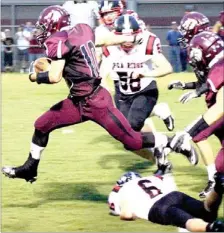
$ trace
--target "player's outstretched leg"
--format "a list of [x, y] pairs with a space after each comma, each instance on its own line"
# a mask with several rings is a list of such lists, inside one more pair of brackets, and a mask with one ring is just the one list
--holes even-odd
[[79, 109], [70, 99], [66, 99], [60, 102], [52, 107], [52, 108], [37, 119], [35, 123], [35, 129], [30, 149], [29, 156], [25, 163], [22, 165], [17, 167], [11, 166], [6, 166], [2, 168], [2, 173], [6, 175], [7, 177], [12, 178], [20, 178], [32, 183], [36, 180], [38, 167], [41, 156], [41, 154], [47, 145], [48, 144], [49, 134], [55, 129], [75, 124], [81, 122], [81, 117]]

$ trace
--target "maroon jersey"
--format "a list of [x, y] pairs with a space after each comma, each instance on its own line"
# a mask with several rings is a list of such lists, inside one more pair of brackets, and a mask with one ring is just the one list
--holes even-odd
[[224, 84], [224, 59], [213, 65], [213, 66], [210, 70], [208, 76], [207, 81], [209, 88], [209, 90], [206, 95], [206, 101], [208, 108], [209, 108], [216, 103], [216, 96], [218, 91]]
[[92, 93], [95, 88], [100, 84], [100, 81], [97, 61], [95, 55], [95, 36], [93, 31], [89, 25], [85, 24], [77, 24], [76, 26], [68, 30], [63, 31], [55, 33], [46, 40], [44, 44], [46, 49], [46, 53], [49, 58], [53, 60], [65, 59], [65, 66], [63, 72], [63, 76], [70, 90], [70, 94], [73, 96], [86, 96]]

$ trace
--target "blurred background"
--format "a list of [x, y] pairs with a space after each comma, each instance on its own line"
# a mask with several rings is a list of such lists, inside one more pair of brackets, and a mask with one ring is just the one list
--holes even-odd
[[[34, 35], [35, 34], [34, 25], [40, 13], [46, 6], [51, 5], [58, 4], [62, 5], [65, 1], [25, 0], [2, 0], [1, 3], [1, 71], [6, 72], [19, 71], [20, 73], [24, 73], [28, 72], [29, 63], [39, 57], [43, 56], [44, 52], [42, 49], [37, 47], [36, 41]], [[198, 11], [206, 15], [211, 20], [211, 27], [218, 20], [219, 12], [224, 9], [224, 5], [223, 1], [217, 0], [176, 0], [171, 2], [167, 0], [127, 0], [128, 8], [136, 11], [141, 19], [146, 23], [147, 29], [156, 34], [162, 42], [164, 55], [168, 57], [169, 47], [167, 39], [167, 34], [169, 30], [174, 29], [179, 23], [183, 15], [191, 11]], [[180, 71], [186, 71], [190, 69], [186, 65], [186, 57], [183, 53], [183, 67], [180, 68]]]

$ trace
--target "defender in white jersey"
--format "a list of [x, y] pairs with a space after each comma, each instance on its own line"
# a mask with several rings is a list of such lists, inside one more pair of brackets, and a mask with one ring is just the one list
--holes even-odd
[[[165, 123], [169, 130], [173, 130], [174, 126], [174, 121], [171, 115], [171, 112], [167, 104], [163, 103], [157, 104], [158, 96], [158, 91], [156, 82], [154, 77], [166, 75], [172, 71], [172, 67], [161, 52], [161, 44], [159, 38], [155, 35], [147, 31], [142, 32], [142, 31], [136, 18], [126, 13], [118, 18], [115, 23], [115, 34], [122, 35], [141, 35], [141, 44], [137, 45], [127, 42], [122, 44], [121, 46], [103, 47], [104, 60], [102, 66], [106, 63], [107, 67], [102, 70], [110, 72], [110, 77], [114, 80], [118, 80], [120, 92], [119, 107], [120, 110], [128, 120], [134, 130], [145, 132], [151, 130], [150, 127], [143, 127], [147, 118], [151, 115], [155, 115], [161, 118]], [[169, 161], [165, 161], [162, 155], [162, 160], [158, 163], [158, 167], [162, 167], [157, 171], [165, 170], [164, 164], [170, 165]], [[159, 68], [154, 69], [154, 65], [159, 66]], [[157, 63], [152, 62], [153, 58]], [[139, 73], [143, 76], [138, 77]]]
[[[139, 20], [137, 21], [141, 24], [143, 31], [145, 27], [144, 21], [140, 20], [137, 13], [131, 10], [127, 10], [126, 7], [126, 2], [124, 1], [120, 1], [114, 0], [116, 1], [101, 1], [99, 9], [99, 13], [101, 17], [101, 25], [96, 28], [95, 33], [95, 34], [99, 36], [114, 30], [114, 23], [117, 18], [122, 14], [126, 13], [135, 17]], [[103, 79], [102, 80], [102, 85], [108, 89], [110, 89], [109, 88], [105, 80], [108, 74], [107, 61], [108, 60], [104, 53], [105, 48], [96, 48], [97, 58], [98, 62], [100, 66], [100, 75]], [[119, 100], [120, 96], [119, 83], [119, 79], [115, 77], [113, 77], [115, 91], [114, 100], [116, 106], [119, 110]], [[114, 49], [113, 45], [110, 47], [111, 53], [112, 53]]]
[[[118, 181], [109, 195], [108, 200], [111, 215], [120, 215], [121, 220], [134, 220], [138, 218], [146, 220], [163, 225], [173, 225], [178, 227], [185, 228], [189, 231], [194, 232], [222, 232], [224, 229], [224, 223], [220, 221], [216, 220], [219, 206], [221, 203], [224, 186], [223, 187], [224, 177], [217, 174], [216, 177], [216, 185], [214, 189], [208, 197], [205, 202], [199, 201], [179, 191], [175, 191], [176, 187], [171, 174], [167, 174], [162, 177], [155, 176], [141, 177], [138, 173], [132, 172], [127, 172]], [[217, 197], [211, 201], [211, 196]]]

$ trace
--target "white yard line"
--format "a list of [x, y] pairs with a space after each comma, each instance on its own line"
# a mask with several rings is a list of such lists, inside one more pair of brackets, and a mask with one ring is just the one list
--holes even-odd
[[74, 133], [74, 131], [70, 129], [64, 129], [63, 131], [62, 129], [62, 134], [69, 134]]

